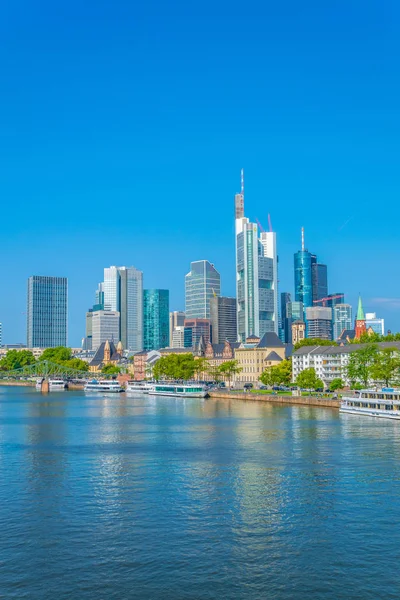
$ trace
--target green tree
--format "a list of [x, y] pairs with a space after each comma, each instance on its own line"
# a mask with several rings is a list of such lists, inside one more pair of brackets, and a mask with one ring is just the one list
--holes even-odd
[[301, 340], [294, 345], [294, 349], [297, 350], [300, 348], [304, 346], [337, 346], [338, 344], [332, 340], [328, 340], [320, 338], [303, 338], [305, 339]]
[[102, 371], [101, 369], [102, 374], [109, 375], [118, 375], [120, 372], [120, 368], [117, 366], [112, 364], [108, 364], [103, 366]]
[[284, 385], [286, 386], [290, 384], [292, 379], [292, 363], [291, 359], [286, 359], [277, 365], [268, 368], [264, 370], [259, 379], [265, 385], [269, 386], [280, 385]]
[[398, 350], [394, 347], [391, 348], [385, 348], [379, 351], [374, 358], [370, 370], [371, 378], [376, 381], [382, 382], [388, 387], [391, 383], [391, 382], [399, 380], [400, 368], [400, 360]]
[[199, 379], [201, 375], [208, 373], [210, 369], [210, 365], [208, 361], [204, 358], [200, 357], [194, 360], [194, 375], [195, 373], [197, 379]]
[[89, 367], [88, 362], [82, 360], [78, 358], [71, 358], [71, 359], [64, 362], [63, 365], [69, 368], [82, 371], [88, 371]]
[[219, 370], [222, 375], [228, 379], [228, 384], [230, 388], [231, 382], [233, 376], [240, 373], [242, 369], [237, 360], [230, 360], [224, 362], [219, 366]]
[[35, 363], [36, 360], [32, 352], [27, 350], [19, 350], [13, 349], [8, 351], [6, 355], [1, 359], [0, 364], [0, 370], [7, 371], [21, 368]]
[[196, 368], [194, 356], [190, 353], [172, 353], [165, 356], [162, 356], [155, 364], [153, 368], [153, 375], [156, 380], [163, 379], [161, 378], [176, 380], [189, 380], [193, 378]]
[[378, 353], [378, 346], [375, 344], [369, 344], [350, 353], [349, 359], [348, 363], [344, 369], [344, 372], [347, 378], [351, 382], [351, 386], [357, 383], [361, 384], [366, 388], [371, 377], [371, 368], [375, 361]]
[[43, 353], [40, 358], [40, 361], [45, 361], [45, 360], [59, 364], [63, 364], [68, 361], [72, 358], [72, 353], [70, 348], [59, 346], [60, 347], [49, 348], [45, 349]]
[[332, 391], [335, 391], [344, 387], [344, 383], [342, 379], [340, 378], [335, 378], [330, 382], [329, 387]]
[[364, 343], [375, 344], [379, 342], [383, 341], [383, 336], [377, 333], [367, 334], [369, 333], [365, 332], [358, 338], [354, 338], [350, 340], [351, 345], [352, 344], [359, 344]]
[[306, 389], [312, 389], [316, 390], [316, 389], [324, 387], [323, 381], [317, 377], [315, 369], [311, 367], [304, 370], [297, 376], [296, 381], [296, 385], [301, 388]]

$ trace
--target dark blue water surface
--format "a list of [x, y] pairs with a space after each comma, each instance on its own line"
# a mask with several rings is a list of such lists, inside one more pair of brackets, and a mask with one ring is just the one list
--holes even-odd
[[138, 397], [86, 397], [81, 392], [61, 392], [43, 396], [31, 389], [2, 387], [0, 391], [0, 597], [31, 600], [218, 599], [400, 599], [400, 422], [339, 414], [336, 410], [304, 407], [288, 407], [256, 402]]

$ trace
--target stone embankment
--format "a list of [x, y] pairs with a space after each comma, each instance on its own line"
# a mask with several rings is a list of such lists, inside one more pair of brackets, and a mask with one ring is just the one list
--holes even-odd
[[250, 393], [216, 390], [209, 393], [210, 398], [216, 398], [246, 400], [268, 402], [291, 405], [302, 405], [322, 407], [339, 408], [340, 406], [340, 399], [335, 399], [322, 397], [308, 396], [284, 396], [265, 394], [258, 394], [255, 392], [248, 392]]
[[30, 386], [35, 386], [35, 382], [31, 381], [10, 380], [9, 380], [0, 380], [0, 386], [21, 386], [25, 387]]

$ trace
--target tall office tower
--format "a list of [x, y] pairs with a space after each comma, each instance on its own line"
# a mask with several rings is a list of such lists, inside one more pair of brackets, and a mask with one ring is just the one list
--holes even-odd
[[184, 334], [185, 328], [182, 324], [182, 326], [176, 326], [173, 331], [173, 335], [172, 340], [170, 343], [172, 348], [183, 348], [185, 347], [184, 342]]
[[383, 336], [384, 334], [384, 319], [382, 318], [378, 318], [376, 317], [376, 313], [366, 313], [365, 316], [366, 321], [366, 325], [367, 331], [370, 327], [373, 331], [373, 332]]
[[333, 322], [334, 340], [337, 340], [341, 335], [344, 330], [352, 330], [353, 328], [352, 306], [349, 304], [340, 303], [333, 307]]
[[237, 319], [238, 339], [243, 342], [251, 335], [262, 337], [265, 332], [278, 332], [278, 307], [276, 233], [272, 232], [262, 232], [259, 240], [257, 225], [244, 216], [244, 196], [243, 175], [242, 171], [242, 180], [241, 193], [235, 196], [236, 272], [237, 310]]
[[236, 298], [217, 296], [210, 298], [210, 316], [212, 332], [212, 343], [222, 344], [226, 341], [233, 342], [237, 341], [236, 301]]
[[143, 303], [144, 341], [143, 346], [144, 350], [157, 350], [161, 348], [165, 348], [169, 346], [169, 291], [160, 289], [149, 289], [143, 291]]
[[85, 332], [85, 338], [84, 336], [82, 347], [86, 350], [92, 350], [92, 323], [93, 309], [89, 309], [86, 313]]
[[302, 228], [302, 249], [294, 254], [294, 273], [295, 295], [295, 300], [303, 303], [304, 308], [311, 307], [313, 306], [313, 287], [312, 268], [316, 262], [316, 256], [312, 254], [305, 249], [304, 238], [304, 228]]
[[95, 293], [95, 303], [93, 307], [93, 310], [104, 310], [104, 298], [103, 283], [99, 283], [97, 289]]
[[287, 304], [291, 302], [291, 294], [287, 292], [281, 292], [280, 297], [280, 338], [284, 343], [288, 343], [291, 336], [289, 331], [290, 325], [287, 319]]
[[28, 280], [27, 307], [27, 347], [32, 348], [38, 347], [45, 348], [50, 347], [67, 346], [67, 278], [61, 277], [31, 276]]
[[92, 321], [92, 349], [97, 350], [102, 343], [107, 341], [112, 342], [116, 345], [119, 341], [120, 323], [120, 313], [117, 311], [108, 311], [100, 310], [98, 311], [93, 311], [91, 319]]
[[328, 307], [306, 307], [307, 335], [308, 338], [319, 338], [328, 340], [332, 340], [332, 309]]
[[328, 297], [328, 286], [327, 269], [327, 265], [315, 262], [312, 262], [312, 291], [313, 301]]
[[177, 347], [179, 346], [174, 346], [172, 345], [173, 337], [174, 330], [178, 327], [183, 327], [184, 325], [185, 316], [185, 312], [181, 311], [172, 311], [174, 312], [170, 312], [169, 319], [169, 331], [170, 343], [173, 347]]
[[120, 312], [120, 333], [119, 338], [122, 343], [124, 349], [135, 351], [141, 351], [143, 348], [143, 273], [134, 267], [119, 267], [114, 266], [104, 269], [104, 279], [102, 292], [104, 292], [104, 310], [109, 311]]
[[292, 326], [294, 322], [303, 322], [304, 318], [304, 307], [302, 302], [295, 301], [287, 303], [286, 308], [286, 317], [288, 332], [288, 338], [287, 343], [294, 343], [292, 339]]
[[210, 319], [210, 298], [215, 295], [220, 296], [220, 274], [210, 262], [206, 260], [192, 262], [190, 266], [190, 271], [185, 277], [185, 310], [186, 318], [195, 319], [193, 318]]
[[203, 338], [204, 344], [207, 344], [211, 339], [211, 324], [209, 319], [185, 319], [184, 332], [184, 347], [187, 348], [197, 349], [202, 338]]

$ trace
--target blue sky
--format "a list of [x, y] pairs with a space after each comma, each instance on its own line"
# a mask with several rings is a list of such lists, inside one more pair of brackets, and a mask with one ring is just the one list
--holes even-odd
[[353, 305], [360, 291], [366, 308], [385, 317], [391, 330], [400, 330], [400, 286], [398, 268], [400, 88], [399, 3], [394, 1], [317, 1], [248, 2], [220, 1], [186, 2], [70, 1], [66, 3], [16, 1], [3, 6], [0, 32], [2, 71], [0, 82], [0, 192], [2, 201], [0, 318], [6, 343], [25, 341], [26, 279], [31, 274], [69, 277], [70, 344], [78, 345], [84, 332], [84, 318], [105, 265], [133, 265], [144, 271], [145, 286], [171, 289], [171, 310], [184, 307], [184, 276], [191, 260], [208, 259], [221, 271], [223, 294], [235, 294], [233, 198], [240, 186], [240, 167], [245, 169], [246, 215], [266, 225], [269, 212], [278, 237], [281, 291], [293, 291], [293, 253], [299, 249], [301, 225], [305, 227], [307, 247], [328, 265], [330, 291], [343, 291]]

